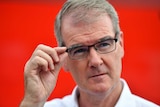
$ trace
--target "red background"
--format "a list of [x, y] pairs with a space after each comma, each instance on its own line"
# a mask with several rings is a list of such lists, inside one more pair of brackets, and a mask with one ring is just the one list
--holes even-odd
[[[41, 43], [51, 46], [56, 46], [53, 30], [53, 25], [55, 17], [58, 11], [61, 7], [63, 3], [59, 2], [50, 4], [51, 3], [32, 3], [28, 2], [24, 3], [16, 2], [0, 2], [0, 12], [1, 10], [0, 19], [0, 70], [0, 107], [17, 107], [22, 99], [24, 92], [23, 75], [23, 71], [24, 65], [37, 45]], [[160, 105], [160, 67], [160, 8], [150, 8], [145, 7], [143, 8], [137, 7], [117, 6], [115, 5], [120, 17], [120, 24], [122, 29], [124, 33], [125, 47], [125, 56], [123, 60], [123, 68], [122, 77], [126, 79], [133, 93], [152, 101]], [[62, 97], [67, 94], [71, 93], [72, 89], [75, 85], [69, 73], [62, 71], [59, 76], [58, 83], [56, 88], [49, 99], [57, 97]]]

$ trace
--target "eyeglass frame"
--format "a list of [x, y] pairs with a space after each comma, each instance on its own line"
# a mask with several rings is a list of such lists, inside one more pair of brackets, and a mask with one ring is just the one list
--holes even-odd
[[[87, 50], [88, 48], [87, 52], [89, 53], [91, 47], [95, 47], [94, 48], [98, 53], [102, 54], [106, 54], [112, 52], [116, 49], [116, 44], [118, 41], [118, 37], [119, 33], [117, 33], [119, 32], [115, 33], [115, 37], [113, 38], [110, 37], [112, 36], [107, 35], [106, 38], [105, 37], [101, 39], [104, 39], [104, 40], [97, 42], [96, 43], [92, 45], [88, 45], [88, 47], [87, 45], [75, 46], [70, 46], [70, 47], [66, 49], [66, 53], [67, 52], [70, 59], [75, 60], [80, 60], [85, 58], [89, 55], [87, 54], [85, 54], [87, 55], [81, 58], [73, 58], [70, 53], [70, 50], [73, 50], [74, 48], [83, 47], [87, 47]], [[105, 41], [107, 41], [108, 40], [113, 40], [115, 45], [113, 49], [112, 50], [108, 52], [103, 52], [105, 53], [98, 51], [98, 50], [96, 46], [96, 45]]]

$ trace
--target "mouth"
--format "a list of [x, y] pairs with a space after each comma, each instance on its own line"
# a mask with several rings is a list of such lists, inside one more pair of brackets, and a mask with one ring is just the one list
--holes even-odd
[[101, 73], [103, 74], [99, 74], [91, 76], [90, 78], [100, 77], [108, 74], [106, 73]]

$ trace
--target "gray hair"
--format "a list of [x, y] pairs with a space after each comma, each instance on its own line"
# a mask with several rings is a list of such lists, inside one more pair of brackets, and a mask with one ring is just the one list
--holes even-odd
[[74, 15], [76, 19], [76, 21], [85, 20], [83, 19], [87, 17], [87, 13], [89, 13], [89, 11], [94, 11], [95, 18], [103, 13], [107, 13], [111, 19], [113, 25], [113, 29], [115, 33], [116, 33], [120, 32], [119, 21], [119, 20], [116, 10], [114, 8], [108, 1], [104, 0], [68, 0], [68, 2], [67, 0], [58, 14], [56, 18], [55, 25], [55, 33], [57, 41], [59, 46], [65, 46], [65, 44], [62, 37], [61, 30], [61, 26], [62, 20], [65, 15], [70, 15], [68, 14], [72, 13], [76, 14]]

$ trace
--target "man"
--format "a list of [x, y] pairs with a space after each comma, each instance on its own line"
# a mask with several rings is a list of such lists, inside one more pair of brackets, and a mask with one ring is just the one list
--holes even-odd
[[[23, 107], [89, 107], [143, 107], [159, 107], [155, 104], [137, 96], [131, 93], [127, 84], [124, 80], [120, 78], [122, 67], [122, 63], [121, 61], [124, 55], [123, 40], [123, 32], [120, 30], [118, 17], [116, 12], [112, 6], [108, 2], [104, 0], [68, 0], [64, 5], [57, 17], [55, 25], [55, 31], [59, 47], [55, 47], [53, 48], [42, 44], [37, 47], [28, 61], [25, 66], [25, 95], [23, 100], [20, 106]], [[72, 94], [65, 97], [61, 99], [55, 99], [46, 103], [45, 103], [53, 90], [54, 90], [59, 72], [61, 67], [64, 67], [65, 70], [70, 72], [77, 85], [74, 90]]]

